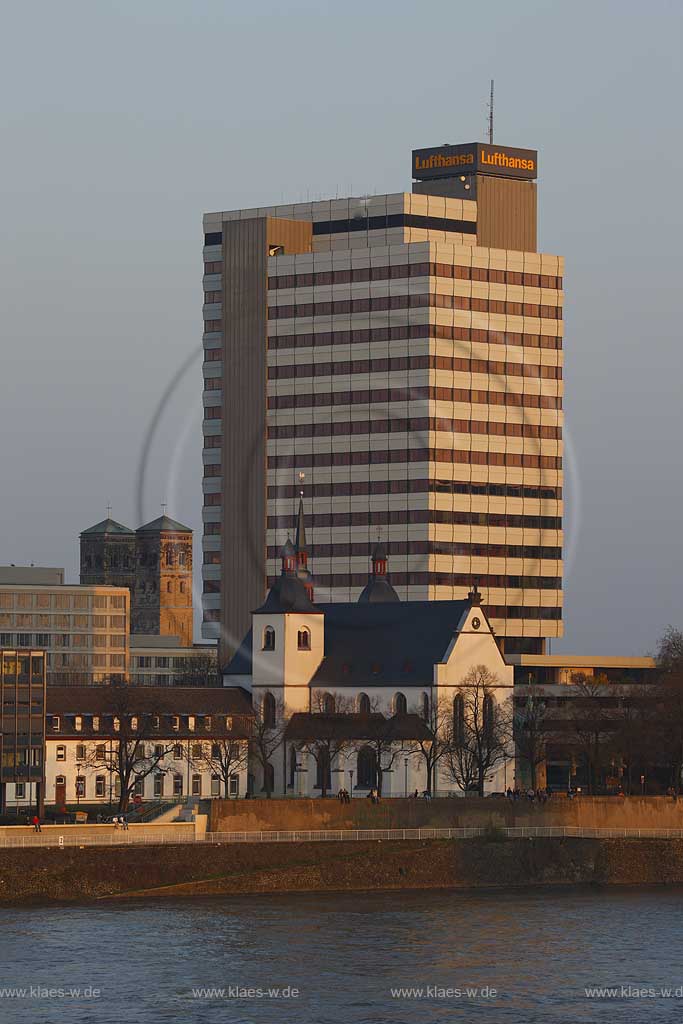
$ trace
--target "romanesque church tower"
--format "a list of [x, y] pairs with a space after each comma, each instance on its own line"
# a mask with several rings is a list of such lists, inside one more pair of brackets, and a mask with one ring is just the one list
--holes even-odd
[[85, 585], [107, 585], [127, 588], [133, 593], [136, 567], [135, 558], [135, 550], [136, 544], [134, 531], [108, 517], [103, 521], [83, 531], [80, 535], [80, 584]]
[[178, 636], [183, 646], [193, 646], [192, 570], [192, 530], [163, 514], [157, 519], [139, 528], [135, 535], [136, 571], [132, 602], [131, 633]]

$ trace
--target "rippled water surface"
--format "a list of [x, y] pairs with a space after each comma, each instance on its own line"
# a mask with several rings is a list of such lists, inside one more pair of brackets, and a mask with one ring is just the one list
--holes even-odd
[[[444, 891], [228, 898], [191, 902], [119, 903], [0, 911], [0, 1021], [23, 1024], [59, 1024], [63, 1021], [132, 1022], [278, 1022], [428, 1024], [459, 1019], [478, 1022], [657, 1022], [680, 1020], [683, 1013], [683, 891], [665, 889], [464, 894]], [[586, 995], [587, 987], [616, 987], [615, 996]], [[67, 992], [70, 987], [88, 988], [88, 997]], [[401, 993], [392, 990], [422, 988], [423, 992]]]

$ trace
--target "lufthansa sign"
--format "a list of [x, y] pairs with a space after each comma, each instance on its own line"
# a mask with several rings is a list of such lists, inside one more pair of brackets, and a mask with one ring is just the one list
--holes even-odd
[[450, 177], [466, 174], [480, 173], [500, 176], [533, 179], [537, 178], [538, 151], [513, 148], [480, 143], [453, 146], [447, 145], [436, 148], [413, 150], [412, 176], [416, 180]]

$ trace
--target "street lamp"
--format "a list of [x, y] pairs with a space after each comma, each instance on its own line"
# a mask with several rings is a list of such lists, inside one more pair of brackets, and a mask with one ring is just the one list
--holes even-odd
[[350, 796], [353, 797], [353, 782], [354, 770], [350, 768]]
[[407, 799], [408, 793], [408, 759], [406, 756], [404, 759], [404, 794]]

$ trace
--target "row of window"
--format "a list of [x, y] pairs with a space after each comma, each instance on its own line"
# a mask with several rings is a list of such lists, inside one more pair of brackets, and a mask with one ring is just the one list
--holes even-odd
[[[108, 796], [118, 798], [120, 790], [120, 781], [118, 776], [110, 777], [103, 775], [96, 775], [94, 779], [94, 798], [103, 799]], [[170, 794], [165, 773], [158, 773], [153, 776], [153, 796], [159, 798]], [[67, 798], [66, 788], [68, 783], [65, 775], [58, 775], [55, 780], [55, 799], [58, 804], [63, 804]], [[84, 776], [76, 776], [74, 783], [74, 797], [79, 800], [88, 799], [88, 779]], [[174, 773], [170, 776], [172, 796], [180, 796], [184, 794], [185, 777], [179, 773]], [[202, 796], [203, 776], [196, 773], [191, 775], [191, 796]], [[210, 781], [210, 796], [219, 797], [222, 791], [222, 781], [220, 776], [213, 774]], [[231, 775], [229, 779], [229, 797], [239, 796], [239, 775]], [[145, 777], [138, 777], [135, 783], [133, 795], [141, 798], [145, 796]], [[27, 796], [26, 784], [16, 782], [14, 796], [16, 800], [24, 800]]]
[[[366, 405], [386, 403], [415, 402], [421, 400], [493, 405], [520, 408], [549, 409], [562, 410], [562, 396], [533, 393], [520, 393], [503, 390], [491, 390], [422, 385], [399, 388], [385, 388], [342, 390], [329, 392], [319, 391], [267, 397], [268, 410], [315, 408], [352, 405]], [[222, 418], [221, 407], [207, 407], [204, 411], [206, 420]]]
[[[359, 328], [351, 330], [326, 331], [269, 335], [268, 348], [274, 350], [283, 350], [344, 345], [382, 343], [397, 340], [417, 340], [430, 338], [486, 344], [506, 345], [555, 350], [561, 350], [563, 339], [561, 335], [549, 335], [438, 324], [431, 323]], [[222, 359], [222, 349], [214, 349], [218, 355], [210, 358]]]
[[562, 470], [562, 458], [558, 456], [435, 448], [402, 449], [309, 453], [268, 456], [267, 469], [293, 468], [298, 469], [343, 466], [376, 465], [433, 462], [449, 464], [479, 465], [556, 470]]
[[[497, 574], [477, 574], [477, 580], [480, 587], [490, 589], [520, 590], [525, 589], [548, 590], [558, 591], [562, 589], [562, 578], [554, 576], [529, 576]], [[472, 573], [453, 573], [418, 571], [414, 572], [391, 571], [391, 581], [394, 586], [438, 586], [464, 588], [470, 589], [472, 584]], [[536, 619], [562, 619], [562, 609], [558, 607], [504, 606], [494, 606], [486, 603], [487, 614], [493, 618]], [[315, 573], [315, 583], [322, 587], [335, 588], [363, 588], [367, 582], [367, 573]], [[275, 582], [276, 576], [269, 579], [269, 587]]]
[[[262, 651], [275, 651], [276, 647], [276, 634], [273, 626], [266, 626], [263, 631], [262, 638]], [[297, 633], [297, 646], [298, 650], [311, 651], [311, 636], [310, 629], [305, 626], [299, 629]]]
[[[369, 359], [276, 365], [268, 367], [268, 380], [277, 380], [371, 373], [394, 373], [404, 371], [429, 369], [456, 372], [474, 373], [558, 380], [562, 380], [562, 366], [552, 365], [437, 355], [422, 354], [411, 356], [400, 356]], [[208, 389], [221, 390], [223, 383], [221, 377], [206, 382]]]
[[[562, 277], [533, 273], [430, 262], [401, 264], [329, 271], [272, 276], [268, 277], [268, 289], [273, 290], [386, 280], [428, 277], [478, 281], [539, 288], [562, 289]], [[212, 293], [219, 297], [210, 301], [220, 301], [219, 293]]]
[[127, 639], [125, 635], [116, 635], [108, 636], [104, 634], [62, 634], [40, 633], [17, 633], [1, 632], [0, 637], [0, 646], [10, 647], [15, 646], [25, 648], [33, 647], [40, 648], [68, 648], [99, 647], [126, 648]]
[[[111, 728], [115, 733], [121, 730], [122, 720], [120, 716], [104, 716], [96, 715], [90, 716], [76, 715], [68, 720], [73, 722], [73, 730], [77, 732], [83, 731], [84, 727], [96, 733], [107, 723], [111, 722]], [[210, 731], [214, 725], [220, 727], [223, 723], [223, 716], [191, 716], [184, 716], [187, 729], [192, 732], [203, 724], [205, 731]], [[68, 722], [60, 715], [51, 715], [50, 720], [50, 728], [53, 733], [61, 732], [63, 724], [69, 729]], [[173, 731], [179, 731], [183, 723], [180, 715], [170, 715], [163, 718], [164, 723]], [[139, 716], [128, 716], [126, 723], [132, 732], [138, 731], [140, 724]], [[162, 716], [152, 714], [150, 724], [152, 730], [159, 731], [162, 727]], [[231, 731], [233, 727], [233, 716], [224, 716], [224, 724], [226, 731]]]
[[[397, 433], [411, 433], [440, 432], [535, 438], [539, 439], [562, 440], [562, 427], [542, 424], [440, 417], [397, 417], [358, 420], [274, 425], [267, 428], [267, 436], [269, 440], [315, 437]], [[212, 466], [204, 466], [205, 476], [220, 475], [220, 464], [217, 465], [218, 473], [208, 473]]]
[[[542, 319], [562, 319], [562, 306], [522, 302], [435, 293], [411, 294], [284, 304], [268, 306], [268, 320], [347, 315], [392, 310], [405, 310], [419, 308], [439, 308]], [[221, 330], [221, 320], [205, 320], [205, 333]]]
[[[396, 494], [413, 494], [432, 493], [542, 500], [562, 500], [562, 488], [546, 486], [436, 479], [398, 479], [400, 480], [348, 481], [329, 483], [318, 482], [307, 485], [310, 498]], [[300, 484], [268, 485], [267, 493], [268, 499], [299, 498]]]
[[[557, 560], [562, 558], [562, 548], [558, 546], [472, 543], [434, 540], [393, 540], [391, 546], [392, 555], [446, 555], [451, 556], [524, 559], [539, 560], [544, 559]], [[309, 545], [308, 551], [311, 558], [348, 557], [364, 557], [367, 553], [367, 542], [357, 543], [317, 543]], [[281, 548], [274, 545], [267, 548], [267, 558], [278, 558]]]
[[65, 610], [70, 609], [78, 610], [97, 609], [126, 609], [126, 598], [122, 595], [113, 596], [73, 594], [58, 594], [27, 592], [4, 592], [0, 593], [0, 609], [29, 609], [33, 608]]
[[[469, 512], [422, 508], [418, 509], [376, 510], [352, 512], [315, 513], [305, 515], [306, 528], [334, 528], [348, 526], [369, 527], [387, 525], [399, 525], [429, 523], [439, 523], [449, 525], [471, 525], [485, 527], [543, 530], [562, 530], [562, 518], [557, 516], [519, 515], [504, 513]], [[291, 528], [291, 515], [268, 516], [267, 527], [271, 530], [286, 530]]]

